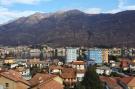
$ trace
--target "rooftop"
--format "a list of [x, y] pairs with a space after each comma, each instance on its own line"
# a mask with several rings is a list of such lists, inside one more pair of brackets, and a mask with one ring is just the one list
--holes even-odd
[[45, 74], [37, 73], [33, 78], [29, 80], [29, 81], [31, 85], [31, 86], [35, 86], [49, 80], [57, 76], [55, 75], [49, 74]]
[[26, 85], [30, 85], [29, 82], [24, 79], [23, 78], [20, 73], [13, 70], [8, 70], [8, 71], [0, 73], [0, 75], [6, 78], [16, 82], [20, 82], [26, 84]]

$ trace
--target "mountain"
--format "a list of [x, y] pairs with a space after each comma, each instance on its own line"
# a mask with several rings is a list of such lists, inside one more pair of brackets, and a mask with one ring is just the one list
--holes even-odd
[[18, 45], [45, 44], [43, 43], [53, 46], [88, 46], [92, 47], [94, 46], [109, 47], [113, 46], [120, 47], [126, 46], [131, 47], [135, 47], [135, 17], [135, 11], [133, 10], [125, 11], [113, 14], [103, 14], [105, 13], [97, 14], [89, 14], [82, 12], [78, 10], [71, 10], [67, 11], [52, 13], [36, 13], [30, 16], [20, 18], [12, 22], [0, 26], [0, 44], [3, 45]]

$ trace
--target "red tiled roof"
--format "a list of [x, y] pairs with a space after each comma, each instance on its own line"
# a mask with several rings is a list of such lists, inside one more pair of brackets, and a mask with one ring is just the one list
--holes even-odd
[[40, 85], [36, 87], [39, 89], [64, 89], [64, 88], [63, 84], [61, 84], [58, 82], [52, 79], [50, 80], [49, 80], [40, 84]]
[[48, 67], [50, 68], [48, 69], [52, 70], [57, 69], [62, 69], [60, 70], [64, 69], [60, 66], [52, 65]]
[[72, 64], [77, 65], [84, 65], [86, 63], [83, 61], [73, 61]]
[[118, 79], [121, 81], [125, 84], [129, 86], [135, 87], [135, 77], [131, 76], [132, 77], [125, 77]]
[[121, 60], [120, 65], [122, 67], [128, 67], [129, 65], [129, 61], [127, 60]]
[[125, 77], [118, 79], [120, 80], [124, 83], [127, 84], [134, 78], [132, 77]]
[[106, 82], [108, 86], [112, 89], [123, 89], [119, 84], [118, 86], [117, 80], [115, 78], [111, 77], [100, 76], [101, 83], [102, 82]]
[[29, 82], [22, 78], [21, 74], [18, 72], [11, 70], [8, 71], [0, 73], [0, 75], [6, 78], [16, 82], [21, 82], [25, 84], [30, 85]]
[[76, 73], [75, 69], [71, 68], [64, 68], [62, 71], [61, 77], [65, 79], [68, 79], [66, 78], [70, 79], [70, 78], [74, 79], [76, 77]]
[[128, 83], [128, 87], [129, 86], [135, 87], [135, 77], [131, 78], [133, 79]]
[[31, 85], [31, 86], [35, 86], [42, 83], [43, 82], [47, 81], [57, 76], [55, 75], [49, 74], [45, 74], [37, 73], [33, 78], [29, 80], [29, 81]]

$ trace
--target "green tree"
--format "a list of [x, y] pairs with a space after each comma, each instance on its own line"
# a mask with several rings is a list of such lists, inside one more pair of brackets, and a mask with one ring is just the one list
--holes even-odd
[[88, 67], [83, 80], [82, 82], [82, 86], [86, 87], [84, 88], [87, 89], [103, 89], [103, 87], [101, 83], [98, 75], [95, 70], [96, 70], [96, 67], [94, 66], [90, 66]]
[[117, 56], [115, 56], [111, 55], [110, 57], [109, 55], [109, 60], [113, 60], [117, 62], [119, 61]]
[[42, 62], [44, 59], [44, 54], [42, 53], [44, 53], [42, 49], [41, 48], [40, 59]]
[[75, 89], [85, 89], [85, 88], [79, 81], [79, 84], [78, 82], [74, 88]]

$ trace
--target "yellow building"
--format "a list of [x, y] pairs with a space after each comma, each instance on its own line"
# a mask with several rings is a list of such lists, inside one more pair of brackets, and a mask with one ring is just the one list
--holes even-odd
[[64, 89], [63, 83], [63, 79], [58, 76], [49, 74], [37, 74], [29, 81], [25, 81], [27, 80], [23, 79], [19, 72], [13, 71], [14, 70], [10, 70], [5, 72], [0, 73], [0, 89]]
[[108, 63], [108, 59], [109, 51], [108, 49], [103, 49], [102, 51], [102, 55], [103, 63]]
[[132, 62], [135, 63], [135, 58], [134, 59], [133, 57]]
[[4, 62], [6, 64], [11, 64], [15, 63], [15, 59], [13, 57], [9, 57], [5, 59]]

